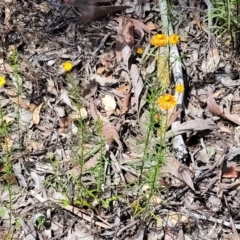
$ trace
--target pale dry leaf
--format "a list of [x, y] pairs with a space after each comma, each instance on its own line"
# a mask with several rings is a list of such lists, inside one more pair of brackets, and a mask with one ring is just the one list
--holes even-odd
[[158, 196], [156, 195], [152, 195], [150, 199], [150, 203], [154, 205], [152, 206], [156, 206], [160, 204], [162, 204], [160, 203], [164, 200], [162, 199]]
[[59, 100], [63, 101], [64, 103], [70, 107], [72, 107], [72, 104], [70, 99], [68, 95], [68, 92], [65, 90], [63, 90], [59, 98]]
[[105, 95], [102, 99], [102, 103], [106, 112], [107, 116], [110, 116], [115, 110], [117, 105], [115, 99], [112, 95]]
[[32, 112], [37, 108], [37, 105], [33, 103], [30, 103], [29, 106], [29, 111]]
[[163, 86], [164, 89], [169, 86], [170, 82], [169, 64], [168, 60], [169, 52], [169, 48], [167, 47], [161, 47], [157, 63], [157, 77], [159, 81], [160, 81]]
[[202, 29], [202, 26], [199, 18], [197, 17], [199, 16], [193, 16], [193, 19], [198, 27], [201, 29]]
[[125, 66], [128, 66], [129, 62], [129, 60], [132, 54], [132, 50], [130, 46], [129, 45], [125, 45], [122, 49], [122, 56], [123, 62]]
[[5, 123], [10, 123], [14, 121], [15, 119], [13, 117], [6, 115], [3, 117], [3, 121], [7, 122]]
[[43, 150], [43, 145], [40, 143], [36, 141], [32, 141], [34, 140], [30, 141], [27, 147], [26, 146], [26, 150], [30, 152], [34, 151], [38, 151]]
[[95, 74], [94, 73], [91, 77], [91, 79], [96, 81], [100, 86], [111, 86], [117, 83], [119, 81], [116, 79], [111, 75], [107, 77], [105, 77]]
[[206, 60], [203, 60], [201, 67], [202, 71], [205, 73], [210, 73], [214, 72], [217, 68], [219, 64], [220, 60], [220, 57], [219, 52], [217, 48], [214, 48], [209, 50], [208, 55]]
[[149, 62], [150, 62], [147, 67], [145, 71], [146, 74], [151, 74], [155, 71], [156, 67], [157, 58], [152, 58], [154, 59], [150, 59]]
[[167, 218], [168, 224], [168, 226], [173, 227], [181, 223], [181, 224], [185, 223], [185, 224], [189, 221], [189, 217], [185, 214], [176, 212], [169, 212], [169, 213], [166, 218]]
[[14, 141], [11, 137], [5, 137], [5, 140], [2, 144], [1, 142], [2, 150], [3, 148], [6, 152], [10, 152], [13, 145]]
[[47, 90], [48, 92], [56, 96], [58, 95], [57, 91], [55, 87], [54, 81], [50, 79], [48, 79]]
[[167, 123], [167, 128], [171, 126], [173, 122], [174, 122], [179, 118], [182, 111], [182, 109], [178, 109], [178, 110], [171, 114], [170, 117], [169, 121]]
[[139, 103], [141, 94], [144, 86], [142, 78], [141, 78], [139, 70], [136, 64], [132, 64], [130, 71], [131, 79], [132, 77], [132, 84], [134, 91], [134, 95], [136, 103], [136, 107], [135, 108], [139, 115], [139, 113], [141, 109], [139, 108], [140, 104]]
[[98, 75], [103, 75], [104, 71], [105, 71], [105, 67], [101, 67], [97, 68], [97, 71], [96, 71]]
[[132, 184], [136, 182], [137, 181], [137, 177], [129, 172], [126, 172], [124, 175], [125, 178], [127, 183], [130, 184]]
[[240, 115], [234, 114], [227, 114], [225, 113], [224, 115], [226, 119], [231, 120], [229, 121], [236, 123], [234, 124], [240, 125]]
[[43, 103], [42, 103], [36, 108], [35, 109], [33, 112], [33, 118], [32, 116], [33, 120], [33, 123], [37, 125], [39, 124], [40, 120], [40, 113]]
[[82, 119], [86, 119], [88, 116], [88, 115], [87, 111], [85, 107], [83, 107], [80, 109], [75, 111], [70, 114], [69, 113], [69, 117], [70, 117], [74, 120]]
[[200, 119], [190, 120], [181, 124], [175, 128], [167, 132], [167, 133], [172, 131], [173, 132], [197, 131], [210, 130], [217, 129], [218, 127], [212, 120], [208, 118], [209, 119]]
[[63, 107], [56, 106], [55, 105], [54, 110], [56, 113], [58, 117], [64, 117], [65, 115], [65, 111]]

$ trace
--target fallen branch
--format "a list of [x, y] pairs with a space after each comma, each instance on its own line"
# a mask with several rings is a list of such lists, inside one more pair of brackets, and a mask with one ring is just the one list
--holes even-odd
[[[184, 85], [183, 78], [182, 67], [179, 54], [177, 47], [174, 45], [170, 47], [170, 66], [172, 66], [173, 75], [176, 86], [178, 84]], [[169, 20], [169, 16], [167, 3], [166, 0], [159, 0], [159, 2], [161, 17], [165, 33], [169, 35], [173, 34], [173, 29]], [[177, 157], [181, 159], [185, 158], [188, 153], [186, 146], [181, 135], [178, 135], [174, 137], [173, 142], [173, 147], [177, 154]], [[183, 109], [183, 104], [184, 92], [180, 93], [175, 92], [175, 96], [178, 104], [177, 107]], [[176, 129], [181, 123], [180, 119], [172, 123], [172, 130]]]

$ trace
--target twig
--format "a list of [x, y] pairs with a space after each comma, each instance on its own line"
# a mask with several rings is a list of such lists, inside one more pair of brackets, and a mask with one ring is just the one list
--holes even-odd
[[[175, 84], [179, 84], [184, 85], [183, 78], [182, 67], [179, 54], [177, 47], [174, 44], [170, 49], [170, 64], [172, 68]], [[166, 0], [159, 0], [159, 4], [160, 8], [162, 23], [164, 23], [164, 31], [169, 35], [173, 34], [173, 29], [169, 20], [169, 16], [167, 3]], [[177, 153], [177, 157], [181, 159], [185, 158], [188, 153], [186, 146], [181, 135], [178, 135], [174, 137], [173, 142], [173, 147], [174, 149]], [[175, 96], [178, 104], [178, 108], [183, 108], [183, 102], [184, 92], [180, 93], [175, 92]], [[179, 119], [172, 124], [172, 128], [173, 130], [178, 127], [181, 123], [180, 119]]]
[[[195, 219], [207, 221], [217, 223], [223, 225], [227, 227], [231, 227], [231, 223], [227, 221], [223, 220], [217, 219], [211, 216], [206, 216], [195, 213], [192, 212], [186, 209], [182, 210], [189, 216], [192, 217], [196, 218]], [[240, 230], [240, 224], [235, 224], [236, 229]]]

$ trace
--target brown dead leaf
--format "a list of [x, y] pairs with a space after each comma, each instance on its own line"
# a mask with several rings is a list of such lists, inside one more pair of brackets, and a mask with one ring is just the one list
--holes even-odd
[[29, 111], [32, 112], [37, 108], [37, 105], [33, 103], [30, 103], [29, 106]]
[[218, 66], [218, 65], [220, 61], [220, 57], [219, 52], [217, 48], [214, 48], [209, 50], [208, 55], [206, 60], [203, 60], [201, 67], [203, 72], [206, 73], [211, 73], [215, 71]]
[[102, 75], [105, 70], [105, 68], [103, 67], [99, 67], [96, 72], [98, 73], [96, 74]]
[[157, 29], [154, 23], [152, 22], [148, 22], [146, 25], [148, 30], [151, 31], [156, 30]]
[[33, 112], [33, 123], [37, 125], [39, 124], [40, 120], [40, 113], [43, 103], [42, 103], [36, 108], [35, 109]]
[[222, 177], [227, 178], [238, 178], [240, 170], [239, 172], [239, 170], [237, 166], [236, 165], [232, 165], [232, 166], [224, 168], [223, 167], [223, 172]]
[[30, 141], [29, 145], [26, 147], [26, 150], [30, 152], [35, 151], [39, 151], [43, 150], [43, 145], [41, 143], [34, 141]]
[[131, 88], [131, 86], [130, 85], [122, 84], [118, 87], [120, 88], [115, 89], [121, 93], [126, 93], [124, 94], [128, 93]]
[[166, 161], [166, 166], [164, 167], [164, 171], [169, 173], [186, 183], [191, 189], [195, 191], [195, 190], [191, 174], [191, 172], [187, 166], [182, 164], [176, 159], [173, 157], [168, 157]]
[[126, 23], [126, 24], [123, 29], [122, 35], [124, 40], [130, 47], [131, 49], [134, 45], [134, 34], [133, 25], [131, 20], [127, 20]]
[[197, 26], [201, 29], [202, 29], [202, 26], [200, 20], [197, 16], [193, 16], [193, 18]]
[[131, 18], [131, 20], [135, 28], [140, 28], [145, 31], [145, 32], [150, 33], [150, 29], [147, 27], [149, 26], [147, 26], [141, 21], [140, 20]]
[[170, 119], [168, 122], [168, 124], [167, 128], [169, 128], [172, 124], [172, 123], [176, 121], [180, 115], [182, 111], [182, 109], [178, 109], [177, 111], [171, 114]]
[[129, 103], [130, 101], [131, 93], [130, 93], [126, 95], [123, 100], [123, 106], [122, 104], [121, 114], [125, 114], [127, 112]]
[[224, 117], [224, 115], [222, 111], [218, 105], [217, 104], [213, 96], [213, 92], [209, 89], [208, 88], [208, 93], [207, 106], [208, 110], [215, 115], [219, 116], [220, 117]]
[[24, 102], [20, 96], [18, 96], [18, 92], [17, 94], [15, 90], [8, 89], [10, 90], [7, 90], [5, 91], [9, 97], [13, 102], [17, 104], [22, 108], [28, 110], [29, 108], [29, 106]]
[[114, 139], [122, 150], [123, 147], [122, 144], [120, 140], [119, 135], [116, 129], [111, 123], [109, 123], [105, 124], [102, 128], [102, 132], [107, 141], [110, 146], [112, 142]]
[[136, 182], [137, 181], [137, 177], [129, 172], [126, 172], [124, 175], [125, 178], [127, 183], [132, 184]]

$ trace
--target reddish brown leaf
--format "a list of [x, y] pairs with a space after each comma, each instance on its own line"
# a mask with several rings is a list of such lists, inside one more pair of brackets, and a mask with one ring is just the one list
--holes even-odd
[[124, 39], [125, 42], [132, 48], [134, 45], [134, 34], [132, 22], [128, 20], [126, 23], [126, 25], [124, 27], [122, 35]]
[[223, 172], [222, 177], [227, 178], [238, 178], [239, 174], [239, 170], [236, 165], [231, 165], [233, 166], [227, 167], [224, 169], [223, 168]]
[[126, 95], [123, 100], [123, 104], [121, 112], [121, 114], [125, 114], [127, 112], [130, 99], [131, 93], [130, 93]]
[[213, 94], [211, 90], [209, 88], [208, 92], [208, 96], [209, 94], [207, 101], [207, 106], [209, 111], [215, 115], [219, 116], [220, 117], [224, 117], [224, 115], [222, 111], [218, 105], [217, 104], [213, 96]]

